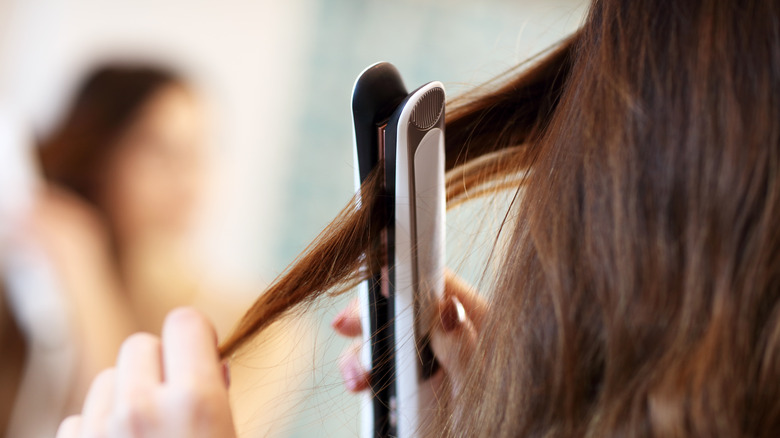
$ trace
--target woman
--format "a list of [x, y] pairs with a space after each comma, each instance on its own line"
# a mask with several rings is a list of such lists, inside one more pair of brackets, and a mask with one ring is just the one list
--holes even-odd
[[[154, 66], [110, 64], [96, 69], [82, 84], [59, 126], [42, 143], [40, 151], [41, 170], [50, 187], [42, 201], [38, 216], [42, 239], [73, 304], [82, 357], [80, 369], [87, 383], [114, 360], [122, 340], [136, 329], [159, 334], [165, 314], [177, 306], [190, 305], [202, 310], [224, 332], [233, 324], [244, 304], [238, 298], [243, 294], [212, 284], [204, 274], [209, 270], [197, 263], [188, 244], [205, 177], [207, 125], [202, 101], [191, 85], [174, 73]], [[234, 380], [252, 387], [237, 391], [241, 398], [266, 407], [269, 417], [246, 420], [250, 412], [239, 414], [241, 424], [247, 429], [269, 433], [276, 410], [291, 404], [276, 401], [278, 391], [299, 384], [298, 377], [287, 377], [288, 370], [275, 366], [290, 354], [289, 348], [280, 348], [295, 340], [304, 350], [306, 336], [300, 331], [279, 328], [267, 337], [261, 358], [245, 361], [246, 367], [234, 366]], [[251, 368], [271, 370], [258, 378]], [[87, 384], [81, 392], [75, 391], [81, 404]]]
[[[447, 165], [451, 171], [449, 203], [457, 203], [476, 189], [513, 183], [517, 192], [504, 225], [504, 249], [488, 303], [470, 305], [470, 295], [451, 280], [432, 344], [446, 374], [437, 415], [420, 434], [442, 436], [686, 436], [771, 437], [780, 429], [780, 197], [780, 10], [776, 1], [655, 0], [594, 0], [582, 28], [539, 62], [495, 90], [465, 99], [448, 114]], [[116, 370], [93, 383], [90, 401], [115, 400], [96, 410], [88, 399], [83, 417], [74, 417], [62, 424], [59, 437], [76, 436], [78, 430], [134, 431], [136, 436], [161, 436], [165, 430], [180, 436], [231, 436], [231, 427], [219, 373], [219, 357], [207, 322], [190, 310], [180, 310], [169, 316], [159, 350], [159, 340], [130, 338], [120, 354]], [[292, 308], [370, 272], [371, 251], [381, 219], [372, 214], [370, 201], [358, 211], [349, 206], [312, 249], [262, 296], [219, 350], [226, 356]], [[346, 333], [356, 328], [349, 311], [337, 325]], [[455, 298], [466, 307], [465, 318], [451, 317]], [[368, 183], [363, 192], [376, 194], [377, 186]], [[163, 371], [187, 377], [161, 378]], [[138, 362], [130, 366], [131, 351]]]
[[44, 176], [54, 189], [49, 197], [90, 212], [96, 221], [95, 233], [104, 237], [109, 249], [110, 269], [119, 280], [119, 287], [132, 307], [132, 317], [141, 329], [158, 333], [163, 316], [177, 304], [192, 303], [204, 296], [186, 245], [202, 185], [205, 153], [206, 122], [199, 97], [187, 83], [172, 72], [149, 66], [106, 65], [95, 70], [84, 82], [59, 126], [41, 144], [41, 166]]

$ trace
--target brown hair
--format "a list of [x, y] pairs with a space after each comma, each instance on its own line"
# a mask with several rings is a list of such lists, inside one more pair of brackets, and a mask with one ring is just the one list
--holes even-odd
[[3, 353], [3, 359], [0, 363], [0, 387], [4, 388], [0, 396], [0, 431], [7, 431], [10, 424], [14, 406], [20, 387], [25, 368], [28, 346], [23, 333], [10, 307], [5, 281], [0, 281], [0, 349]]
[[42, 171], [46, 179], [70, 190], [93, 204], [98, 205], [101, 167], [117, 143], [118, 139], [135, 120], [145, 104], [160, 90], [166, 86], [184, 84], [177, 74], [159, 67], [139, 65], [108, 64], [97, 68], [80, 85], [70, 106], [60, 124], [40, 145], [40, 158]]
[[[458, 202], [469, 190], [497, 189], [512, 181], [517, 194], [504, 227], [507, 242], [498, 276], [494, 280], [491, 307], [461, 394], [442, 405], [434, 436], [688, 436], [771, 437], [780, 429], [780, 175], [780, 5], [770, 0], [595, 0], [581, 29], [531, 68], [494, 91], [469, 98], [448, 113], [447, 138], [450, 202]], [[302, 257], [256, 303], [221, 349], [228, 355], [284, 313], [355, 276], [378, 239], [371, 202], [358, 209], [349, 206]], [[374, 197], [376, 187], [370, 185], [362, 190]]]

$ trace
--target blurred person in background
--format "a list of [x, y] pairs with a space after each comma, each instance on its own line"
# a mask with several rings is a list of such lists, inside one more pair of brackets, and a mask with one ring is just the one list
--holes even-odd
[[[131, 315], [139, 329], [158, 332], [163, 314], [179, 303], [195, 304], [211, 297], [203, 291], [186, 245], [204, 180], [206, 119], [198, 96], [188, 84], [174, 73], [152, 66], [106, 65], [95, 70], [84, 82], [59, 126], [42, 142], [40, 153], [42, 173], [52, 186], [48, 200], [63, 207], [81, 210], [93, 217], [93, 232], [105, 240], [109, 262], [106, 266], [118, 280], [118, 286], [128, 302]], [[228, 299], [198, 305], [219, 320], [224, 320], [223, 312], [233, 314]]]
[[[159, 334], [164, 316], [177, 305], [195, 306], [215, 321], [219, 332], [227, 331], [245, 306], [230, 286], [209, 284], [206, 267], [199, 266], [188, 244], [207, 173], [207, 120], [203, 103], [194, 88], [177, 74], [157, 66], [111, 64], [95, 69], [82, 84], [58, 126], [40, 143], [40, 168], [47, 185], [38, 202], [34, 229], [71, 304], [74, 335], [79, 347], [78, 374], [66, 412], [79, 408], [90, 380], [113, 361], [125, 336], [136, 330]], [[242, 405], [256, 408], [236, 413], [238, 428], [265, 435], [284, 429], [276, 420], [272, 428], [263, 426], [297, 399], [289, 394], [305, 374], [289, 364], [290, 350], [278, 348], [281, 343], [306, 346], [300, 330], [285, 324], [262, 342], [263, 356], [242, 368], [240, 361], [232, 371]], [[275, 402], [281, 390], [285, 392], [284, 403]], [[263, 369], [262, 379], [255, 376], [256, 369]], [[267, 414], [258, 416], [258, 406]]]
[[[126, 305], [117, 294], [102, 293], [115, 287], [115, 278], [105, 274], [106, 246], [95, 232], [96, 220], [82, 209], [74, 208], [47, 195], [38, 176], [33, 144], [22, 120], [9, 105], [0, 110], [0, 237], [0, 349], [3, 359], [0, 371], [3, 393], [0, 399], [0, 431], [11, 437], [29, 437], [50, 436], [58, 421], [80, 403], [86, 384], [100, 365], [116, 350], [117, 341], [136, 328], [125, 309]], [[78, 311], [86, 305], [104, 310], [87, 316]], [[77, 289], [66, 291], [69, 281], [81, 279]]]

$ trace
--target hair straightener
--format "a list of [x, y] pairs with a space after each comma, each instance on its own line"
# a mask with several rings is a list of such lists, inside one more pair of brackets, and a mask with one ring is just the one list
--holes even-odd
[[390, 219], [381, 236], [386, 264], [380, 272], [360, 285], [358, 291], [360, 299], [364, 342], [362, 353], [363, 364], [370, 372], [370, 392], [363, 401], [362, 437], [415, 437], [426, 409], [432, 408], [431, 392], [421, 388], [436, 370], [437, 365], [428, 344], [429, 329], [436, 303], [444, 292], [445, 222], [444, 140], [444, 115], [445, 91], [441, 82], [430, 82], [408, 94], [397, 68], [388, 63], [377, 63], [364, 70], [355, 83], [352, 99], [356, 161], [355, 181], [357, 189], [379, 163], [384, 165], [383, 197]]

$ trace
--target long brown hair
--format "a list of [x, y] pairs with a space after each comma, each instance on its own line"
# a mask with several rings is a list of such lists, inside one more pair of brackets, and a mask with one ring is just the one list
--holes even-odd
[[[594, 0], [582, 28], [539, 62], [499, 88], [464, 100], [448, 112], [447, 135], [450, 203], [461, 202], [466, 192], [506, 187], [508, 180], [517, 192], [504, 227], [506, 247], [498, 274], [492, 284], [492, 304], [461, 394], [442, 405], [434, 434], [450, 436], [688, 436], [771, 437], [780, 429], [780, 13], [779, 3], [765, 0]], [[350, 206], [256, 303], [221, 349], [228, 355], [282, 314], [365, 271], [382, 223], [370, 202], [357, 211]], [[374, 194], [377, 188], [369, 184], [362, 192]]]
[[175, 73], [164, 68], [148, 65], [139, 65], [116, 63], [108, 63], [94, 69], [78, 88], [72, 101], [59, 125], [40, 143], [40, 158], [42, 171], [46, 179], [68, 189], [98, 207], [101, 169], [106, 160], [117, 144], [118, 139], [136, 119], [146, 103], [159, 91], [169, 85], [184, 85], [183, 79]]

